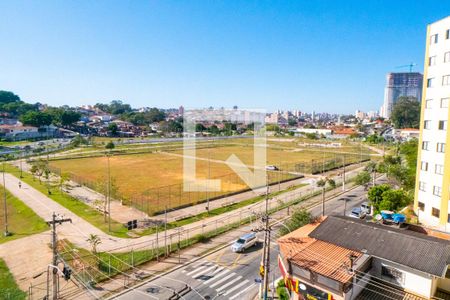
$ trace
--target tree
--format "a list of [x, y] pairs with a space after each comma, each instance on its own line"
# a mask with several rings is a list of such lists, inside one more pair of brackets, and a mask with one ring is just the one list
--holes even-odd
[[75, 136], [71, 141], [71, 145], [74, 147], [78, 147], [83, 144], [83, 145], [87, 145], [88, 144], [88, 140], [84, 138], [80, 135], [79, 134]]
[[375, 134], [373, 134], [366, 137], [365, 142], [372, 144], [378, 144], [384, 142], [384, 138], [382, 136]]
[[45, 112], [33, 111], [29, 111], [20, 117], [20, 121], [25, 125], [35, 126], [36, 127], [47, 126], [51, 124], [52, 122], [52, 116], [49, 114]]
[[12, 103], [13, 102], [19, 102], [21, 98], [12, 92], [8, 91], [0, 90], [0, 104]]
[[368, 171], [361, 171], [355, 178], [355, 183], [358, 185], [367, 185], [370, 181], [371, 177]]
[[411, 201], [411, 200], [407, 194], [402, 190], [387, 190], [383, 192], [382, 196], [382, 200], [379, 204], [377, 208], [379, 211], [384, 210], [396, 211], [408, 205]]
[[370, 204], [374, 206], [376, 208], [378, 208], [380, 203], [383, 199], [383, 193], [386, 191], [391, 190], [391, 188], [390, 186], [386, 184], [382, 184], [382, 185], [375, 186], [369, 189], [368, 194], [368, 198], [370, 202]]
[[94, 234], [90, 234], [87, 240], [86, 241], [91, 245], [92, 251], [93, 254], [97, 254], [97, 246], [102, 243], [101, 239], [98, 235]]
[[415, 97], [399, 97], [393, 107], [391, 118], [395, 128], [419, 128], [420, 122], [420, 104]]
[[327, 182], [331, 188], [335, 188], [336, 186], [336, 184], [334, 180], [330, 178], [326, 177], [317, 181], [316, 185], [319, 187], [322, 187], [322, 214], [324, 217], [325, 213], [325, 198], [326, 188]]
[[31, 173], [38, 177], [40, 185], [42, 183], [41, 181], [41, 177], [44, 175], [48, 177], [48, 176], [50, 172], [49, 170], [47, 161], [43, 160], [44, 159], [39, 159], [33, 163], [30, 172], [31, 170]]
[[118, 125], [116, 123], [110, 122], [108, 126], [108, 130], [112, 136], [116, 136], [118, 132]]
[[106, 149], [111, 150], [115, 148], [115, 144], [111, 141], [109, 141], [105, 146]]
[[313, 220], [312, 214], [305, 209], [303, 208], [295, 211], [290, 218], [286, 221], [284, 223], [285, 226], [281, 227], [279, 231], [279, 235], [282, 236], [294, 230], [312, 222]]

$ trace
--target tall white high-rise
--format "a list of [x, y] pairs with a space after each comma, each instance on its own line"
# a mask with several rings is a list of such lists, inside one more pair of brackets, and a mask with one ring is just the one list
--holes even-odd
[[438, 227], [443, 230], [450, 231], [450, 213], [449, 209], [450, 193], [450, 132], [447, 127], [450, 114], [450, 16], [428, 26], [427, 34], [423, 93], [422, 102], [419, 146], [414, 207], [419, 217], [419, 221], [424, 224]]
[[423, 80], [423, 76], [421, 73], [413, 72], [407, 73], [388, 73], [386, 77], [386, 83], [382, 116], [385, 118], [390, 118], [394, 106], [398, 99], [403, 96], [408, 97], [415, 97], [419, 101], [421, 100]]

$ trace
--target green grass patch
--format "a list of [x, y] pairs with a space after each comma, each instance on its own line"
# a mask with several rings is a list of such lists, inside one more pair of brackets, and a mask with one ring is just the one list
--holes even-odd
[[19, 288], [8, 268], [5, 262], [0, 258], [0, 299], [9, 300], [15, 300], [26, 299], [27, 294]]
[[[48, 194], [47, 185], [43, 182], [41, 183], [29, 173], [23, 171], [23, 177], [21, 180], [50, 198], [71, 211], [88, 222], [106, 233], [117, 237], [130, 238], [128, 231], [121, 223], [111, 220], [111, 231], [108, 231], [108, 223], [104, 223], [104, 216], [99, 212], [93, 208], [66, 193], [60, 191], [59, 187], [50, 187], [51, 194]], [[20, 176], [20, 170], [16, 167], [11, 165], [7, 165], [6, 170], [8, 172], [19, 178]]]
[[8, 214], [8, 230], [12, 235], [5, 237], [3, 234], [5, 224], [3, 200], [4, 194], [4, 190], [3, 186], [0, 186], [0, 195], [1, 199], [0, 212], [0, 223], [1, 229], [0, 244], [5, 242], [48, 230], [49, 228], [45, 221], [41, 218], [31, 209], [21, 201], [6, 190], [6, 199]]

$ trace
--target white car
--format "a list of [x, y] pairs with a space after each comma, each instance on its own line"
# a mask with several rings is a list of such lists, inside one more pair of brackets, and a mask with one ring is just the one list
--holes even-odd
[[234, 252], [242, 252], [251, 247], [255, 245], [256, 245], [257, 241], [256, 234], [254, 233], [249, 233], [247, 234], [242, 236], [231, 246], [231, 250]]

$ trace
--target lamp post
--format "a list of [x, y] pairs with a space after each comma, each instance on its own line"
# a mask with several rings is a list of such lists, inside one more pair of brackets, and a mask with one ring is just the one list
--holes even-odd
[[8, 218], [7, 201], [7, 197], [5, 179], [5, 161], [3, 161], [3, 180], [4, 204], [4, 236], [10, 236], [10, 232], [8, 230]]

